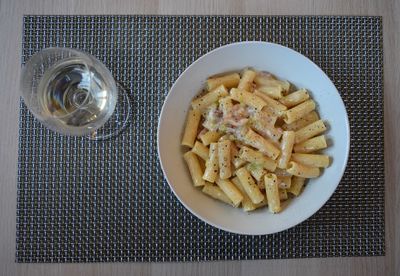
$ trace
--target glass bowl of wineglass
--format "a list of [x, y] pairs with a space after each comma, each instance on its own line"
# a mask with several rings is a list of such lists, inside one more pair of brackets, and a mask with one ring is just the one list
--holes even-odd
[[65, 135], [84, 136], [94, 140], [106, 139], [117, 135], [126, 127], [130, 114], [130, 103], [128, 95], [121, 85], [115, 81], [110, 71], [97, 59], [91, 55], [78, 50], [66, 48], [46, 48], [32, 56], [26, 63], [21, 75], [21, 86], [22, 94], [25, 104], [35, 117], [45, 126], [52, 130]]

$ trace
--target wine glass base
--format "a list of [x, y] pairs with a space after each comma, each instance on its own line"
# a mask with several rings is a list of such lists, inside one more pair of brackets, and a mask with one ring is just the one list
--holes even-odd
[[105, 140], [112, 138], [117, 136], [123, 132], [129, 124], [132, 117], [131, 101], [126, 90], [120, 83], [116, 82], [118, 90], [118, 97], [115, 109], [112, 115], [103, 126], [98, 129], [86, 137], [90, 140], [98, 141]]

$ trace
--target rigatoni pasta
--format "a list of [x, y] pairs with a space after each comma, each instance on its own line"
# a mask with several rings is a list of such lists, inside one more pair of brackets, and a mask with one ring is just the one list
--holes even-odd
[[264, 198], [263, 194], [262, 194], [251, 175], [250, 174], [246, 169], [243, 167], [236, 171], [236, 174], [246, 193], [253, 203], [256, 204], [261, 203]]
[[278, 80], [276, 77], [271, 74], [267, 72], [258, 72], [254, 80], [254, 82], [258, 85], [278, 87], [280, 87], [283, 91], [288, 92], [290, 88], [290, 84], [288, 81], [284, 80]]
[[329, 156], [321, 154], [313, 154], [297, 153], [293, 153], [291, 158], [292, 160], [304, 165], [314, 167], [321, 167], [325, 168], [329, 166]]
[[197, 135], [197, 131], [198, 127], [201, 117], [201, 115], [200, 111], [196, 110], [190, 110], [188, 113], [185, 130], [184, 133], [181, 144], [182, 145], [190, 147], [193, 147]]
[[239, 205], [243, 199], [243, 196], [236, 186], [229, 180], [225, 179], [217, 179], [216, 182], [217, 184], [221, 189], [227, 196], [232, 202], [235, 207]]
[[257, 92], [258, 91], [265, 94], [271, 98], [274, 99], [279, 99], [283, 97], [284, 97], [283, 90], [281, 86], [261, 86], [257, 88]]
[[319, 176], [320, 172], [319, 168], [315, 167], [306, 166], [293, 161], [292, 161], [288, 164], [287, 169], [287, 171], [293, 175], [305, 178], [314, 178]]
[[270, 212], [275, 213], [277, 213], [281, 211], [280, 199], [278, 183], [278, 180], [275, 174], [270, 173], [265, 176], [264, 179], [266, 194], [267, 199]]
[[296, 144], [302, 142], [306, 140], [322, 133], [326, 130], [326, 127], [322, 120], [318, 120], [302, 128], [295, 133], [295, 142]]
[[237, 73], [231, 73], [233, 74], [229, 74], [217, 77], [209, 78], [206, 83], [207, 83], [207, 90], [209, 91], [213, 89], [218, 86], [223, 85], [227, 88], [236, 87], [239, 83], [240, 79], [240, 75]]
[[321, 149], [325, 149], [327, 146], [327, 144], [326, 139], [324, 135], [320, 135], [320, 136], [315, 137], [300, 143], [296, 144], [294, 147], [294, 152], [299, 153], [308, 153], [317, 151]]
[[312, 111], [300, 119], [290, 124], [286, 124], [286, 123], [282, 125], [282, 129], [287, 130], [297, 131], [298, 130], [318, 120], [319, 120], [319, 118], [318, 114], [314, 111]]
[[229, 140], [225, 140], [218, 142], [218, 155], [219, 173], [219, 177], [222, 179], [227, 179], [231, 177], [232, 176], [231, 161], [231, 141]]
[[232, 183], [239, 189], [243, 196], [243, 199], [241, 203], [243, 210], [247, 212], [250, 211], [254, 210], [257, 208], [256, 204], [253, 203], [246, 193], [238, 177], [234, 177], [233, 179], [232, 177]]
[[288, 192], [296, 196], [298, 196], [300, 193], [305, 183], [306, 178], [295, 176], [293, 176], [292, 179], [291, 185], [289, 189], [288, 188]]
[[276, 162], [263, 154], [246, 146], [244, 146], [240, 149], [239, 153], [239, 157], [244, 160], [250, 163], [256, 164], [272, 172], [275, 171], [277, 165]]
[[245, 135], [244, 138], [244, 142], [259, 150], [262, 153], [274, 160], [278, 157], [280, 153], [279, 149], [266, 139], [251, 129], [249, 129]]
[[291, 131], [284, 131], [283, 134], [281, 144], [281, 151], [280, 156], [278, 160], [278, 167], [282, 169], [285, 169], [291, 157], [294, 143], [295, 139], [295, 132]]
[[218, 141], [219, 138], [223, 136], [223, 134], [219, 132], [215, 131], [209, 131], [199, 136], [200, 139], [205, 146], [207, 146], [214, 142]]
[[240, 153], [235, 143], [232, 143], [231, 148], [231, 160], [233, 165], [235, 169], [239, 168], [246, 164], [246, 160], [242, 159], [239, 154]]
[[300, 119], [310, 112], [314, 110], [316, 105], [314, 101], [312, 100], [308, 100], [298, 105], [293, 107], [285, 112], [283, 116], [283, 120], [288, 124], [292, 123]]
[[235, 205], [232, 202], [224, 192], [217, 186], [210, 183], [207, 183], [203, 186], [202, 191], [202, 192], [208, 195], [213, 198], [221, 201], [231, 205]]
[[196, 141], [192, 149], [192, 153], [193, 152], [198, 156], [204, 160], [206, 161], [208, 158], [209, 154], [209, 150], [205, 145], [198, 141]]
[[255, 90], [254, 94], [263, 100], [266, 104], [268, 109], [270, 110], [279, 116], [281, 116], [287, 109], [287, 107], [278, 101], [271, 98], [265, 94], [257, 90]]
[[287, 107], [289, 108], [297, 105], [309, 99], [309, 95], [306, 89], [301, 89], [291, 93], [284, 97], [279, 99], [279, 101]]
[[278, 142], [281, 137], [283, 133], [281, 128], [279, 127], [275, 127], [276, 119], [277, 121], [277, 116], [265, 111], [261, 111], [263, 112], [255, 112], [255, 113], [252, 120], [251, 121], [251, 126], [258, 132], [262, 135], [266, 137], [267, 137], [273, 141]]
[[276, 176], [278, 177], [279, 183], [278, 185], [280, 189], [284, 189], [286, 190], [290, 188], [291, 187], [292, 175], [288, 176]]
[[256, 76], [256, 72], [254, 71], [249, 69], [245, 69], [241, 77], [237, 88], [241, 90], [251, 91], [252, 89], [254, 79]]
[[224, 85], [221, 85], [204, 95], [199, 98], [192, 101], [192, 108], [195, 110], [200, 110], [204, 109], [209, 106], [220, 98], [228, 95], [228, 92]]
[[304, 88], [296, 90], [289, 82], [279, 79], [267, 72], [261, 72], [248, 68], [240, 74], [232, 73], [211, 78], [207, 80], [206, 88], [203, 93], [192, 101], [181, 143], [190, 149], [183, 155], [195, 187], [201, 187], [204, 194], [235, 207], [240, 207], [247, 212], [267, 206], [270, 212], [278, 214], [286, 204], [281, 203], [294, 197], [299, 196], [308, 178], [318, 177], [330, 164], [330, 157], [318, 151], [328, 147], [324, 133], [327, 128], [315, 109], [316, 105], [309, 92]]
[[223, 116], [228, 116], [228, 115], [231, 111], [233, 106], [232, 99], [229, 97], [224, 97], [219, 99], [219, 107], [223, 113]]
[[191, 175], [194, 186], [204, 186], [205, 182], [202, 177], [202, 170], [199, 161], [197, 157], [192, 151], [189, 151], [183, 155], [189, 169], [190, 175]]
[[218, 144], [216, 143], [211, 143], [210, 146], [208, 158], [206, 161], [206, 166], [205, 171], [202, 177], [205, 180], [211, 183], [214, 183], [218, 176], [219, 170], [218, 149]]
[[263, 167], [256, 163], [248, 163], [245, 167], [250, 173], [253, 178], [258, 182], [259, 180], [260, 182], [262, 178], [267, 172]]
[[255, 108], [256, 111], [261, 111], [266, 104], [267, 106], [267, 103], [261, 98], [256, 95], [256, 94], [248, 92], [247, 91], [234, 88], [233, 87], [230, 91], [231, 98], [236, 101], [247, 105]]

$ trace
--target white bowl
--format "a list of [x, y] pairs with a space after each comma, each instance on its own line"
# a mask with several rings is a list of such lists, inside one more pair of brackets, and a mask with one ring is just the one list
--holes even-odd
[[[350, 144], [350, 135], [348, 117], [342, 100], [335, 86], [323, 71], [315, 64], [303, 55], [289, 48], [276, 44], [264, 42], [240, 42], [223, 46], [208, 53], [197, 60], [186, 69], [175, 82], [166, 98], [160, 115], [158, 127], [158, 154], [165, 177], [174, 193], [184, 206], [193, 214], [202, 220], [218, 228], [234, 233], [255, 235], [264, 234], [270, 234], [288, 229], [304, 221], [318, 211], [333, 194], [341, 179], [345, 169], [348, 157]], [[324, 152], [332, 157], [332, 165], [323, 171], [321, 177], [309, 181], [302, 194], [297, 198], [293, 199], [280, 214], [270, 214], [266, 208], [252, 212], [246, 213], [240, 209], [234, 208], [210, 198], [193, 186], [190, 176], [182, 155], [184, 151], [180, 145], [181, 139], [185, 124], [186, 117], [191, 101], [204, 85], [207, 77], [219, 73], [241, 70], [246, 67], [251, 67], [257, 70], [268, 71], [300, 88], [304, 87], [310, 91], [313, 98], [317, 104], [317, 109], [321, 117], [328, 125], [327, 136], [332, 143]]]

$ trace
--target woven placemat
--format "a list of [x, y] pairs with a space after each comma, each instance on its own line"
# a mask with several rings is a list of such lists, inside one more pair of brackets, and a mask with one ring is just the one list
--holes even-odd
[[[369, 256], [384, 255], [384, 193], [382, 21], [380, 17], [216, 16], [25, 16], [23, 35], [23, 63], [35, 52], [50, 46], [78, 48], [91, 53], [100, 59], [129, 91], [133, 104], [133, 115], [131, 124], [121, 136], [108, 141], [92, 142], [83, 138], [61, 136], [46, 129], [21, 104], [19, 142], [17, 218], [16, 262], [91, 262], [124, 261], [183, 261], [346, 256]], [[302, 224], [283, 232], [266, 236], [244, 236], [228, 233], [212, 227], [192, 216], [175, 198], [163, 177], [157, 157], [156, 132], [158, 116], [165, 97], [173, 82], [186, 67], [201, 55], [224, 44], [243, 40], [259, 40], [275, 42], [292, 48], [309, 57], [327, 73], [339, 90], [347, 108], [351, 126], [351, 151], [346, 172], [336, 192], [320, 211]]]

